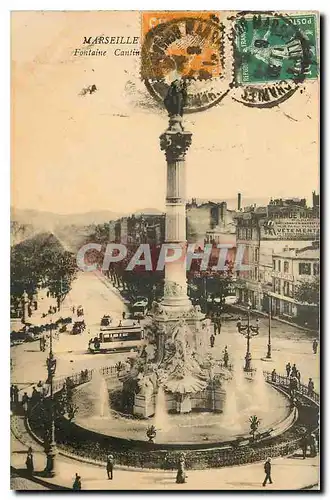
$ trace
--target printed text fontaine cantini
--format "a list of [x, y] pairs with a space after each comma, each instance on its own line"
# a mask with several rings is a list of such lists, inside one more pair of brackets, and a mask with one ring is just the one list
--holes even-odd
[[[88, 37], [84, 37], [81, 44], [89, 46], [85, 48], [78, 48], [73, 51], [73, 56], [107, 56], [107, 50], [103, 50], [94, 46], [106, 44], [109, 45], [135, 45], [139, 43], [139, 36], [90, 36]], [[134, 48], [129, 48], [125, 49], [119, 48], [115, 48], [113, 54], [116, 56], [140, 56], [140, 51]]]

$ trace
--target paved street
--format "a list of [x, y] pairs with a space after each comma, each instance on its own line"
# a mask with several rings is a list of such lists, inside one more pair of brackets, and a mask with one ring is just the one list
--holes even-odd
[[[93, 273], [79, 273], [78, 277], [74, 282], [71, 291], [66, 298], [61, 308], [62, 315], [69, 314], [72, 306], [83, 305], [87, 328], [82, 334], [74, 335], [67, 333], [61, 333], [58, 340], [54, 339], [53, 348], [57, 358], [57, 368], [56, 375], [61, 376], [73, 373], [86, 368], [86, 361], [89, 367], [110, 365], [127, 356], [127, 354], [110, 354], [94, 355], [87, 352], [89, 338], [99, 332], [100, 321], [103, 314], [110, 314], [118, 321], [122, 316], [122, 312], [126, 311], [126, 307], [118, 293], [110, 284], [108, 286]], [[19, 388], [35, 383], [46, 378], [46, 364], [47, 352], [40, 352], [39, 341], [19, 345], [11, 348], [11, 353], [13, 366], [12, 383], [18, 384]]]
[[[263, 370], [271, 370], [275, 368], [278, 374], [285, 374], [285, 366], [289, 360], [292, 366], [294, 362], [301, 373], [301, 381], [307, 384], [309, 376], [313, 378], [315, 385], [315, 390], [319, 392], [319, 356], [313, 354], [312, 347], [313, 336], [296, 327], [273, 320], [271, 333], [272, 343], [272, 361], [261, 361], [261, 358], [265, 357], [267, 352], [268, 336], [268, 318], [259, 318], [260, 334], [250, 340], [250, 348], [252, 356], [252, 364], [256, 367], [262, 367]], [[244, 358], [246, 351], [246, 340], [243, 335], [237, 332], [235, 321], [223, 322], [220, 336], [216, 335], [215, 345], [213, 349], [209, 349], [217, 359], [221, 359], [224, 346], [228, 345], [228, 351], [234, 361], [239, 362], [244, 366]], [[241, 319], [245, 324], [246, 320], [242, 312]], [[255, 326], [255, 318], [253, 318], [251, 323]]]
[[[110, 314], [119, 321], [123, 312], [127, 309], [118, 292], [105, 278], [101, 279], [94, 273], [79, 273], [74, 283], [71, 291], [66, 298], [62, 306], [63, 313], [68, 312], [72, 306], [83, 305], [87, 327], [81, 335], [60, 334], [59, 339], [54, 341], [54, 349], [58, 359], [57, 376], [72, 373], [86, 368], [86, 361], [90, 367], [106, 365], [127, 356], [127, 354], [109, 354], [95, 355], [87, 353], [88, 339], [99, 332], [100, 319], [105, 314]], [[308, 382], [309, 377], [313, 378], [316, 390], [319, 391], [319, 358], [312, 353], [312, 336], [304, 331], [290, 325], [284, 324], [276, 320], [272, 320], [272, 362], [260, 361], [266, 355], [268, 339], [268, 318], [259, 318], [260, 334], [251, 340], [252, 361], [255, 367], [259, 367], [265, 370], [276, 369], [278, 373], [284, 373], [286, 362], [295, 363], [301, 372], [302, 382]], [[33, 342], [11, 348], [14, 369], [12, 382], [18, 384], [20, 388], [45, 378], [47, 352], [43, 353], [39, 352], [39, 342]], [[217, 359], [221, 359], [224, 346], [227, 345], [231, 359], [243, 365], [246, 348], [246, 341], [243, 336], [237, 332], [235, 320], [223, 323], [220, 337], [216, 335], [215, 348], [209, 349]], [[242, 321], [246, 319], [242, 313]], [[254, 317], [251, 322], [255, 324]], [[21, 362], [24, 355], [24, 363]]]

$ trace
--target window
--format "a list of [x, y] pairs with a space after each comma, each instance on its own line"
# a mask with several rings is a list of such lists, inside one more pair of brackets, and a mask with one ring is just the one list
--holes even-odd
[[273, 269], [275, 272], [276, 268], [276, 260], [273, 260]]
[[299, 275], [311, 275], [311, 263], [299, 263]]
[[275, 293], [279, 294], [281, 293], [280, 286], [281, 283], [279, 279], [277, 279], [275, 283]]
[[284, 261], [284, 273], [289, 273], [289, 263], [288, 261]]
[[255, 267], [254, 270], [254, 279], [257, 280], [258, 280], [258, 267]]
[[290, 290], [290, 283], [286, 281], [284, 281], [283, 286], [283, 295], [289, 297], [293, 296], [292, 295], [291, 291]]
[[278, 270], [280, 273], [281, 269], [281, 260], [279, 260], [278, 263]]
[[254, 258], [255, 262], [258, 262], [259, 260], [259, 248], [256, 248], [255, 251], [255, 257], [254, 255], [255, 259]]
[[313, 266], [313, 274], [315, 275], [319, 275], [319, 263], [314, 263]]
[[283, 306], [283, 310], [284, 314], [291, 315], [292, 315], [292, 304], [288, 302], [284, 302]]

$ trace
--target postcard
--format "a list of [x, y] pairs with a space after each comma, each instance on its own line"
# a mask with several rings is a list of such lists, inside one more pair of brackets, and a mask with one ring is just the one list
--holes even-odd
[[11, 13], [11, 277], [10, 336], [11, 486], [13, 490], [197, 491], [320, 490], [319, 429], [320, 387], [319, 284], [320, 264], [319, 134], [319, 12], [312, 11], [17, 11]]

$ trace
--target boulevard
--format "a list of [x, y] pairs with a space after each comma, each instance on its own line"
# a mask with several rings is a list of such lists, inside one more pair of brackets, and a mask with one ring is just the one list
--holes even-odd
[[[57, 358], [57, 377], [68, 375], [86, 368], [86, 362], [91, 368], [115, 364], [120, 360], [127, 358], [128, 353], [96, 354], [88, 354], [87, 349], [89, 339], [99, 333], [100, 319], [105, 314], [112, 314], [115, 322], [121, 320], [123, 311], [128, 314], [127, 307], [119, 293], [106, 278], [91, 272], [79, 272], [77, 278], [73, 283], [72, 289], [65, 299], [61, 309], [61, 315], [70, 314], [72, 306], [82, 305], [84, 309], [86, 328], [82, 334], [72, 335], [66, 332], [60, 334], [58, 340], [54, 339], [53, 348]], [[285, 366], [289, 360], [291, 364], [296, 363], [297, 367], [304, 367], [301, 371], [302, 381], [306, 383], [311, 376], [315, 384], [315, 390], [319, 392], [319, 369], [318, 356], [314, 355], [312, 349], [313, 336], [297, 327], [285, 324], [277, 320], [272, 320], [272, 361], [268, 362], [260, 360], [267, 354], [268, 324], [268, 319], [261, 317], [259, 321], [259, 335], [251, 340], [252, 365], [269, 371], [275, 368], [278, 374], [285, 374]], [[22, 344], [11, 348], [11, 352], [13, 368], [12, 383], [17, 384], [20, 389], [44, 379], [46, 375], [46, 364], [47, 352], [39, 352], [39, 342], [31, 342]], [[210, 347], [207, 339], [209, 350], [217, 360], [221, 360], [223, 356], [223, 349], [227, 344], [229, 355], [229, 362], [235, 361], [243, 366], [246, 347], [246, 339], [237, 332], [236, 321], [227, 321], [222, 324], [221, 334], [216, 336], [214, 348]], [[245, 321], [245, 313], [241, 312], [241, 318]], [[149, 322], [147, 317], [142, 323]]]

